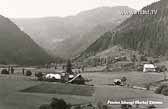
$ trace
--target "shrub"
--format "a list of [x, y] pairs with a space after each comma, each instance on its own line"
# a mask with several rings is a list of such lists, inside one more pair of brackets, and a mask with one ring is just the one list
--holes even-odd
[[1, 72], [1, 74], [9, 74], [9, 70], [8, 72], [7, 69], [3, 69]]
[[166, 87], [162, 89], [161, 94], [166, 95], [164, 96], [168, 96], [168, 87]]
[[38, 79], [39, 80], [43, 80], [43, 73], [41, 72], [37, 72], [39, 73], [35, 73], [35, 75]]
[[33, 73], [29, 70], [26, 71], [26, 76], [31, 76], [32, 74]]
[[167, 71], [167, 69], [165, 65], [160, 65], [162, 66], [157, 66], [156, 69], [157, 72], [163, 72]]
[[155, 91], [156, 94], [161, 94], [161, 93], [164, 88], [168, 88], [168, 86], [165, 84], [163, 84], [159, 86]]

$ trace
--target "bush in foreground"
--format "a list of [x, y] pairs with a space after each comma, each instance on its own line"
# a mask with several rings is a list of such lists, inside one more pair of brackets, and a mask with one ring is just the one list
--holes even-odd
[[51, 103], [49, 104], [44, 104], [39, 107], [39, 109], [70, 109], [70, 105], [66, 103], [63, 99], [52, 98]]

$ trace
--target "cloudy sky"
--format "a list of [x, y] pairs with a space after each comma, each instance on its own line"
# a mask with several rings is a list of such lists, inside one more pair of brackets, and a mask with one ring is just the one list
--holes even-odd
[[5, 16], [8, 17], [16, 18], [17, 17], [42, 17], [51, 16], [55, 16], [66, 17], [64, 16], [74, 15], [82, 11], [99, 7], [104, 6], [118, 6], [118, 5], [122, 6], [122, 5], [131, 7], [138, 10], [142, 8], [144, 6], [153, 3], [151, 2], [159, 1], [157, 0], [0, 0], [0, 14]]

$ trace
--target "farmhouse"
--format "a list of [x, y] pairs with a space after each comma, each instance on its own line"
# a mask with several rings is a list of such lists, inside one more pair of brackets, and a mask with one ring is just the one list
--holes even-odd
[[143, 68], [143, 72], [156, 72], [156, 68], [154, 64], [144, 64]]

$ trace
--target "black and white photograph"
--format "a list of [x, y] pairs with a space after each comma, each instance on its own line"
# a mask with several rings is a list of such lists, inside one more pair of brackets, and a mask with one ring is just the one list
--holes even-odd
[[168, 109], [168, 0], [0, 0], [0, 109]]

